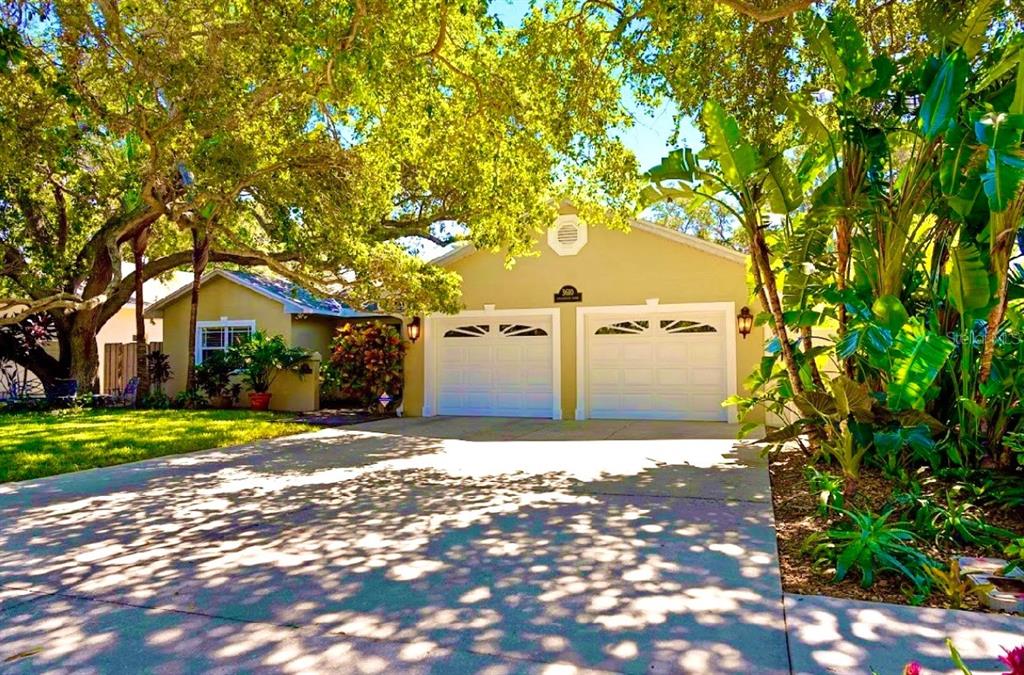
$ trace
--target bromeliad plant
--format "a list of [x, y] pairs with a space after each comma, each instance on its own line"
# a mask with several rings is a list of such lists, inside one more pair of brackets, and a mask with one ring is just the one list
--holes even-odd
[[834, 581], [842, 581], [852, 571], [856, 571], [860, 576], [862, 587], [869, 587], [880, 572], [895, 572], [910, 581], [917, 593], [926, 593], [930, 587], [930, 579], [926, 569], [938, 565], [912, 545], [916, 537], [908, 528], [906, 522], [889, 522], [892, 511], [878, 515], [870, 512], [836, 509], [846, 518], [836, 526], [826, 531], [813, 534], [804, 542], [804, 549], [816, 561], [815, 565], [834, 567]]

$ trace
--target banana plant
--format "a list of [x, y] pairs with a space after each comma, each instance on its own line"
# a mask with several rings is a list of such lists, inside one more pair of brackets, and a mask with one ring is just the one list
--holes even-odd
[[804, 192], [781, 152], [765, 148], [755, 148], [742, 134], [734, 117], [728, 115], [718, 103], [709, 100], [704, 106], [700, 121], [707, 145], [699, 154], [686, 148], [673, 151], [645, 174], [650, 183], [643, 191], [641, 197], [644, 207], [662, 200], [678, 200], [686, 202], [705, 200], [713, 202], [736, 218], [749, 236], [751, 244], [751, 268], [758, 298], [771, 317], [770, 325], [778, 344], [792, 391], [801, 393], [805, 386], [786, 322], [785, 307], [776, 272], [772, 264], [772, 251], [764, 229], [770, 213], [787, 217], [802, 205]]

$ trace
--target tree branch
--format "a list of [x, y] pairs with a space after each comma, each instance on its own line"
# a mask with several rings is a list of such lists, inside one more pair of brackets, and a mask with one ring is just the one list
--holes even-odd
[[762, 8], [744, 0], [714, 0], [714, 2], [724, 5], [761, 23], [771, 22], [791, 15], [797, 12], [809, 8], [815, 0], [791, 0], [775, 7]]

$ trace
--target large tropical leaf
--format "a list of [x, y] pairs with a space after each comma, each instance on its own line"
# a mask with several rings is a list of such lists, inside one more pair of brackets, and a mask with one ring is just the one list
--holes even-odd
[[891, 368], [887, 390], [887, 404], [891, 410], [922, 409], [925, 402], [925, 393], [932, 384], [954, 347], [953, 343], [944, 336], [928, 332], [920, 322], [911, 322], [896, 337], [891, 348]]
[[702, 155], [718, 164], [723, 175], [730, 185], [738, 186], [746, 182], [754, 172], [761, 168], [761, 161], [753, 146], [743, 138], [735, 118], [726, 114], [724, 110], [717, 102], [708, 101], [704, 104], [701, 127], [706, 137], [707, 145]]
[[945, 137], [945, 147], [939, 169], [940, 186], [945, 195], [954, 195], [959, 192], [965, 179], [965, 172], [974, 154], [978, 148], [972, 135], [966, 130], [959, 126], [950, 130]]
[[784, 280], [783, 303], [785, 307], [800, 310], [805, 307], [809, 296], [809, 289], [815, 278], [823, 276], [828, 270], [819, 270], [815, 265], [815, 261], [821, 261], [827, 247], [831, 230], [829, 224], [819, 219], [815, 211], [811, 211], [802, 220], [789, 240], [785, 256], [785, 262], [787, 270]]
[[964, 23], [950, 35], [952, 43], [961, 46], [967, 57], [971, 59], [979, 52], [983, 44], [986, 33], [995, 13], [996, 5], [995, 0], [976, 0]]
[[1024, 156], [1017, 151], [989, 149], [987, 156], [986, 170], [981, 176], [982, 186], [987, 197], [990, 209], [995, 212], [1001, 212], [1005, 210], [1016, 196], [1021, 183], [1024, 179]]
[[869, 421], [871, 417], [872, 400], [865, 384], [856, 382], [847, 376], [843, 375], [835, 378], [829, 383], [833, 393], [838, 413], [844, 417], [852, 415], [859, 420]]
[[781, 153], [776, 153], [767, 164], [768, 172], [765, 183], [767, 194], [772, 212], [780, 214], [789, 214], [801, 206], [803, 202], [803, 191], [796, 176]]
[[1020, 153], [1020, 147], [1024, 130], [1024, 114], [990, 113], [977, 119], [974, 125], [975, 136], [980, 144], [987, 147], [985, 170], [980, 176], [982, 187], [988, 199], [990, 209], [997, 212], [1005, 210], [1010, 202], [1016, 195], [1024, 176], [1024, 158]]
[[953, 118], [965, 89], [969, 68], [969, 63], [962, 50], [958, 48], [947, 56], [940, 69], [927, 90], [918, 115], [921, 130], [927, 140], [933, 140], [945, 131]]
[[868, 50], [866, 41], [857, 26], [856, 19], [845, 11], [836, 11], [827, 23], [837, 58], [842, 62], [845, 76], [838, 84], [852, 93], [859, 91], [875, 79], [875, 73]]
[[690, 148], [681, 148], [671, 151], [662, 159], [660, 163], [646, 172], [644, 176], [654, 182], [660, 182], [670, 180], [694, 181], [698, 167], [697, 156]]
[[991, 290], [988, 269], [978, 248], [972, 242], [961, 242], [952, 252], [947, 298], [960, 314], [966, 317], [976, 316], [990, 304]]

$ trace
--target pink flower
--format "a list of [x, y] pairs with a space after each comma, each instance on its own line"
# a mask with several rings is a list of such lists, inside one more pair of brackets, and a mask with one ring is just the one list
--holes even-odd
[[903, 675], [921, 675], [922, 672], [920, 663], [916, 661], [912, 661], [905, 666], [903, 670]]
[[1024, 644], [1011, 650], [1005, 648], [1006, 655], [998, 657], [1000, 661], [1011, 669], [1002, 675], [1024, 675]]

